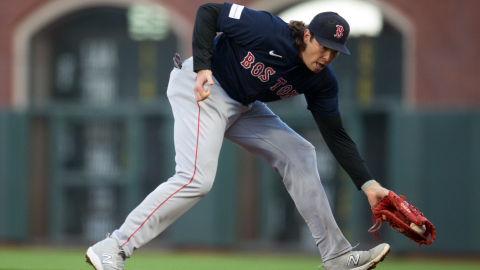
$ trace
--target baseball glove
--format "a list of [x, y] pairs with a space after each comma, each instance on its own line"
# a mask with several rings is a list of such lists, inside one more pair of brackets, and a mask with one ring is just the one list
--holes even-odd
[[405, 235], [417, 243], [420, 249], [421, 244], [429, 245], [434, 242], [436, 231], [435, 233], [435, 228], [432, 223], [425, 218], [423, 214], [418, 209], [418, 208], [406, 202], [406, 198], [402, 195], [398, 196], [393, 192], [389, 190], [389, 194], [376, 203], [372, 208], [373, 216], [375, 224], [367, 231], [376, 233], [380, 227], [382, 222], [387, 222], [390, 224], [391, 228]]

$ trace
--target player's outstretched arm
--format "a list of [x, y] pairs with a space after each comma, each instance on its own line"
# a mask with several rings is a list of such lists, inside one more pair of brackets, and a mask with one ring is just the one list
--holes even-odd
[[311, 110], [312, 114], [326, 143], [330, 150], [342, 167], [349, 175], [359, 191], [363, 184], [370, 180], [374, 179], [357, 149], [356, 145], [344, 129], [340, 115], [332, 116], [326, 116], [318, 112]]
[[365, 193], [371, 206], [386, 195], [388, 195], [388, 190], [384, 188], [377, 183], [368, 169], [365, 162], [362, 158], [354, 142], [346, 132], [343, 126], [340, 115], [334, 116], [325, 116], [315, 111], [311, 111], [326, 143], [330, 150], [342, 167], [350, 177], [358, 189], [362, 189]]

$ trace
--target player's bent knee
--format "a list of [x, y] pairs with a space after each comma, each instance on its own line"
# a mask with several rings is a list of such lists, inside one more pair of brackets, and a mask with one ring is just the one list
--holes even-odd
[[290, 157], [295, 156], [295, 160], [309, 160], [312, 158], [316, 157], [315, 148], [311, 143], [303, 139], [303, 140], [298, 141], [294, 146], [297, 151], [290, 152], [289, 155]]
[[196, 176], [192, 178], [190, 175], [183, 174], [181, 173], [177, 173], [166, 182], [174, 185], [182, 190], [187, 191], [192, 196], [205, 196], [211, 189], [213, 185], [213, 177], [211, 180]]
[[292, 155], [289, 155], [288, 160], [289, 158], [289, 163], [290, 163], [299, 169], [307, 171], [311, 171], [311, 169], [315, 169], [316, 167], [316, 154], [314, 146], [307, 142], [308, 144], [303, 145], [302, 149], [304, 150], [300, 151], [299, 151]]
[[212, 177], [208, 177], [197, 175], [195, 175], [193, 179], [192, 178], [189, 184], [188, 183], [188, 187], [195, 195], [196, 196], [205, 196], [211, 189], [213, 185], [214, 180], [214, 176]]
[[213, 185], [203, 185], [199, 188], [198, 192], [200, 197], [201, 195], [202, 197], [206, 195], [211, 190], [212, 186]]

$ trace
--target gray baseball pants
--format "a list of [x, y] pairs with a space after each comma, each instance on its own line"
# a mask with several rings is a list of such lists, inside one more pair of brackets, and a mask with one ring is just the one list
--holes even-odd
[[215, 178], [220, 150], [224, 137], [238, 145], [281, 174], [284, 183], [297, 208], [309, 227], [324, 261], [334, 258], [351, 250], [351, 246], [338, 227], [333, 216], [317, 170], [315, 149], [311, 144], [290, 128], [263, 103], [258, 101], [245, 106], [230, 98], [215, 79], [208, 99], [196, 103], [193, 88], [197, 74], [193, 72], [193, 59], [184, 61], [182, 70], [174, 68], [171, 73], [167, 94], [175, 117], [174, 132], [176, 174], [160, 185], [152, 192], [130, 213], [121, 227], [112, 233], [112, 237], [117, 239], [129, 258], [134, 249], [140, 247], [158, 235], [208, 193], [212, 186]]

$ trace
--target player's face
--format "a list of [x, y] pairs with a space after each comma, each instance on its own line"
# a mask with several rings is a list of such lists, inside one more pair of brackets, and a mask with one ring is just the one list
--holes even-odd
[[312, 71], [316, 73], [320, 72], [323, 69], [333, 61], [337, 57], [339, 52], [323, 46], [317, 42], [315, 38], [311, 39], [310, 40], [311, 34], [307, 29], [304, 35], [304, 41], [306, 44], [306, 49], [298, 54], [302, 60], [307, 67]]

